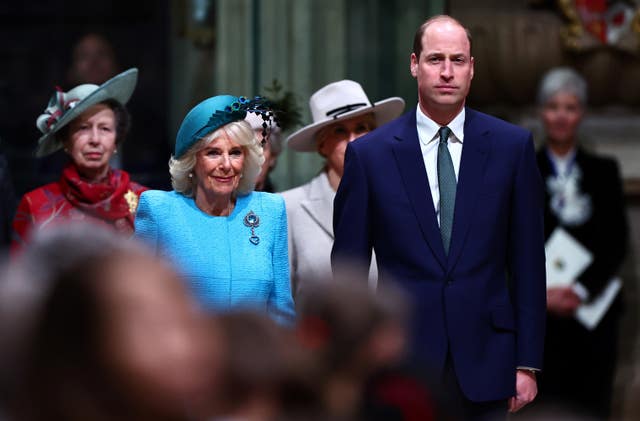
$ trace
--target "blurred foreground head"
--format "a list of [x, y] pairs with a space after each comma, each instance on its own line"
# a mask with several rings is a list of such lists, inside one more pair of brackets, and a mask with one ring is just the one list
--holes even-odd
[[322, 397], [326, 419], [383, 421], [397, 421], [451, 419], [449, 411], [432, 391], [432, 377], [409, 359], [407, 342], [410, 308], [405, 296], [389, 284], [379, 285], [375, 290], [368, 285], [366, 274], [354, 266], [343, 266], [333, 281], [325, 280], [311, 282], [297, 301], [299, 321], [296, 332], [302, 344], [315, 357], [316, 365], [320, 371], [316, 373], [317, 381], [322, 382]]
[[324, 362], [329, 370], [359, 372], [363, 374], [378, 367], [395, 364], [404, 358], [406, 342], [406, 331], [407, 303], [398, 290], [379, 286], [377, 291], [369, 286], [366, 279], [357, 279], [361, 275], [356, 271], [344, 271], [334, 280], [309, 280], [308, 286], [296, 302], [299, 315], [298, 336], [306, 347], [323, 355]]
[[236, 310], [215, 316], [223, 334], [223, 342], [226, 347], [224, 367], [221, 372], [223, 381], [219, 396], [220, 408], [219, 415], [224, 418], [251, 421], [261, 421], [290, 419], [295, 420], [312, 420], [317, 415], [315, 381], [311, 368], [313, 362], [296, 342], [292, 331], [279, 325], [266, 315], [247, 310]]
[[0, 377], [9, 399], [6, 403], [13, 419], [24, 420], [175, 420], [198, 419], [209, 409], [206, 402], [214, 392], [216, 365], [219, 360], [217, 330], [206, 321], [187, 294], [174, 271], [132, 242], [95, 227], [67, 226], [64, 231], [46, 229], [9, 269], [0, 287]]
[[335, 280], [305, 280], [307, 286], [297, 299], [299, 321], [296, 332], [301, 344], [315, 359], [317, 381], [322, 383], [321, 397], [327, 416], [331, 419], [359, 419], [358, 413], [364, 403], [364, 392], [369, 380], [378, 372], [400, 366], [404, 363], [407, 338], [405, 322], [407, 307], [405, 301], [398, 291], [381, 287], [376, 291], [369, 287], [365, 276], [343, 270]]

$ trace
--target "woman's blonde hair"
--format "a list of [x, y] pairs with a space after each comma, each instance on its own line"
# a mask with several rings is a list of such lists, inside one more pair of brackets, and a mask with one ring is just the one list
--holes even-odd
[[245, 154], [244, 163], [239, 184], [236, 193], [246, 194], [254, 190], [256, 180], [260, 172], [264, 159], [263, 149], [250, 126], [247, 122], [241, 120], [229, 123], [202, 138], [186, 151], [182, 157], [177, 159], [172, 156], [169, 162], [172, 186], [175, 191], [187, 197], [193, 197], [195, 193], [196, 180], [193, 171], [196, 164], [196, 154], [214, 140], [224, 134], [231, 140], [241, 146]]

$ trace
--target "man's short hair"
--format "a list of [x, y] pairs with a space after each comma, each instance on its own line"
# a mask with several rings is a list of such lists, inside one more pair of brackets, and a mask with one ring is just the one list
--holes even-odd
[[459, 25], [465, 30], [470, 46], [470, 54], [471, 56], [472, 37], [469, 29], [464, 26], [461, 22], [454, 18], [450, 16], [446, 15], [437, 15], [428, 19], [422, 24], [418, 28], [416, 32], [414, 37], [413, 48], [413, 52], [418, 60], [422, 51], [422, 38], [428, 26], [437, 21], [443, 21], [447, 20]]

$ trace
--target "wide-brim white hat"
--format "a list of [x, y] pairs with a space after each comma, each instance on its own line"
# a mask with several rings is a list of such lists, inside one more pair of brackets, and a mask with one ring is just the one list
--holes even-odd
[[38, 141], [38, 148], [35, 155], [39, 157], [48, 155], [63, 147], [62, 143], [55, 135], [59, 130], [68, 124], [92, 106], [110, 99], [116, 100], [123, 105], [130, 99], [137, 83], [138, 75], [138, 69], [132, 68], [115, 76], [101, 85], [89, 84], [79, 85], [65, 93], [61, 91], [55, 92], [50, 100], [46, 109], [38, 118], [36, 124], [38, 128], [43, 134]]
[[310, 110], [313, 118], [313, 123], [302, 128], [290, 135], [287, 139], [287, 146], [297, 151], [306, 152], [317, 151], [316, 136], [321, 129], [334, 123], [369, 113], [374, 114], [377, 125], [382, 125], [396, 118], [404, 111], [405, 101], [399, 97], [393, 97], [372, 103], [359, 83], [351, 80], [341, 80], [325, 86], [313, 94], [309, 101]]

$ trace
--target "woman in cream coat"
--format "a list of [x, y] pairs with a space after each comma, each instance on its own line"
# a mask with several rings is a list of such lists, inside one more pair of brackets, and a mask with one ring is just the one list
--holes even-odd
[[[308, 183], [282, 193], [286, 206], [289, 234], [289, 249], [292, 289], [294, 297], [299, 296], [306, 282], [332, 278], [330, 255], [334, 239], [332, 222], [333, 214], [333, 200], [343, 173], [345, 149], [348, 143], [399, 116], [404, 108], [404, 102], [401, 98], [393, 97], [374, 103], [370, 101], [359, 83], [349, 80], [342, 80], [325, 86], [312, 95], [309, 102], [313, 123], [299, 130], [288, 137], [287, 142], [288, 147], [299, 152], [316, 152], [325, 158], [326, 162], [321, 172]], [[377, 276], [374, 259], [370, 273], [370, 281], [374, 283]]]

